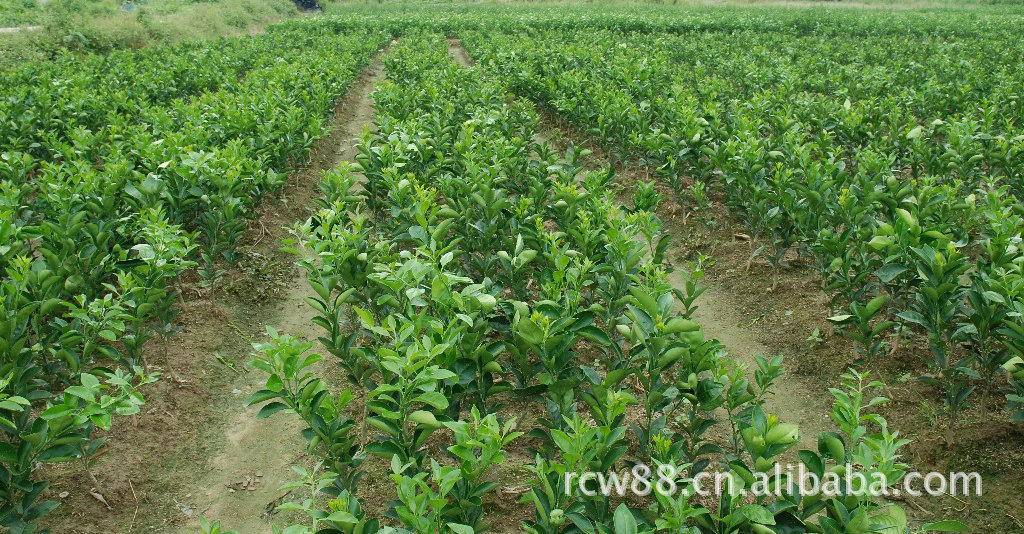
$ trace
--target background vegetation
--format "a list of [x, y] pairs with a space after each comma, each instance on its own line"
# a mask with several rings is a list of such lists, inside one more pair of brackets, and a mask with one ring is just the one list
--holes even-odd
[[0, 26], [33, 26], [24, 30], [0, 35], [0, 68], [6, 68], [15, 63], [36, 59], [51, 59], [65, 52], [106, 52], [117, 49], [136, 49], [157, 44], [258, 32], [263, 25], [302, 14], [290, 0], [147, 0], [127, 7], [114, 0], [52, 0], [41, 5], [34, 0], [5, 1], [0, 6]]

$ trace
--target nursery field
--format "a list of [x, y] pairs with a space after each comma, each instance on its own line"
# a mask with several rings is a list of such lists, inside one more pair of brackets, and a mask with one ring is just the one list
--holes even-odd
[[[526, 532], [531, 534], [1024, 532], [1024, 207], [1024, 10], [1009, 6], [914, 8], [770, 6], [591, 6], [352, 6], [271, 26], [259, 34], [25, 63], [4, 72], [0, 92], [0, 530], [15, 533], [416, 533]], [[837, 481], [833, 491], [806, 487], [806, 477]]]

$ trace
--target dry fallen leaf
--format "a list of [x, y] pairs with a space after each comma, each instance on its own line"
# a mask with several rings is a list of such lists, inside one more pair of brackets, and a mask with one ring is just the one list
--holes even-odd
[[97, 492], [96, 488], [91, 488], [89, 492], [91, 496], [103, 504], [108, 510], [112, 510], [112, 507], [108, 503], [103, 495]]

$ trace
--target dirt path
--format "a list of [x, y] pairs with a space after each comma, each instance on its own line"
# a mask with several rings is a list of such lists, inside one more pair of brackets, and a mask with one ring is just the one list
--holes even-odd
[[[781, 347], [770, 347], [759, 340], [772, 337], [754, 317], [747, 316], [739, 307], [740, 294], [732, 294], [725, 285], [709, 285], [707, 291], [697, 300], [698, 308], [694, 317], [703, 327], [708, 337], [717, 339], [724, 344], [730, 357], [748, 368], [748, 374], [752, 376], [756, 368], [754, 356], [770, 357], [784, 352]], [[828, 417], [829, 401], [817, 381], [788, 373], [775, 383], [775, 394], [768, 399], [766, 410], [800, 426], [804, 447], [814, 447], [819, 432], [832, 427]], [[627, 168], [613, 162], [592, 140], [576, 131], [566, 123], [543, 113], [536, 140], [561, 145], [566, 140], [581, 144], [595, 153], [589, 159], [591, 165], [615, 167], [618, 182], [624, 189], [619, 201], [627, 204], [633, 189], [629, 185], [640, 176], [646, 176], [650, 172]], [[676, 270], [669, 276], [674, 286], [683, 287], [685, 282], [681, 268], [687, 252], [686, 247], [679, 239], [672, 241], [666, 255], [676, 266]], [[470, 67], [475, 64], [458, 39], [450, 38], [447, 42], [450, 55], [461, 65]]]
[[43, 27], [38, 25], [34, 25], [32, 26], [24, 26], [4, 27], [0, 27], [0, 34], [13, 34], [22, 32], [37, 31], [43, 29]]
[[[783, 353], [786, 373], [775, 384], [775, 394], [769, 397], [765, 407], [768, 412], [777, 415], [785, 421], [798, 424], [804, 447], [816, 448], [817, 435], [822, 431], [833, 428], [827, 415], [830, 409], [829, 397], [818, 383], [792, 373], [792, 369], [786, 367], [785, 353], [778, 347], [770, 347], [758, 340], [762, 328], [752, 323], [754, 319], [742, 312], [736, 297], [719, 285], [709, 285], [707, 290], [697, 301], [698, 308], [694, 314], [695, 320], [701, 324], [708, 337], [717, 339], [723, 343], [729, 356], [748, 367], [748, 375], [752, 375], [756, 368], [754, 356], [770, 357]], [[678, 270], [669, 276], [678, 288], [683, 283], [682, 272]], [[681, 246], [677, 244], [669, 247], [669, 254], [679, 254]]]
[[371, 126], [374, 111], [370, 94], [384, 71], [376, 59], [357, 79], [330, 119], [331, 134], [318, 143], [305, 169], [291, 174], [285, 190], [261, 202], [241, 249], [245, 258], [217, 290], [208, 293], [187, 288], [180, 320], [184, 330], [172, 340], [167, 359], [155, 358], [166, 377], [145, 391], [147, 405], [142, 416], [115, 429], [108, 452], [95, 469], [108, 507], [90, 494], [88, 482], [71, 466], [60, 466], [51, 491], [65, 503], [45, 526], [64, 534], [111, 532], [196, 533], [200, 517], [222, 521], [226, 528], [246, 534], [271, 533], [272, 511], [284, 495], [279, 487], [297, 478], [290, 466], [307, 463], [300, 422], [284, 413], [267, 419], [256, 419], [257, 409], [244, 407], [247, 397], [262, 386], [262, 373], [246, 370], [252, 342], [265, 340], [265, 326], [312, 341], [319, 335], [305, 298], [311, 294], [302, 271], [294, 265], [294, 257], [281, 251], [282, 240], [290, 236], [287, 229], [309, 217], [321, 193], [317, 186], [324, 171], [354, 157], [354, 143], [365, 127]]
[[259, 421], [256, 408], [245, 408], [246, 398], [261, 385], [261, 373], [247, 370], [252, 341], [264, 341], [267, 324], [301, 338], [314, 339], [319, 335], [304, 299], [310, 292], [303, 273], [295, 264], [295, 257], [282, 251], [282, 240], [289, 237], [288, 229], [309, 217], [322, 193], [317, 187], [324, 171], [354, 157], [354, 143], [365, 127], [371, 126], [374, 112], [370, 95], [383, 72], [379, 57], [359, 75], [328, 121], [332, 132], [318, 142], [304, 168], [290, 174], [285, 189], [260, 201], [239, 251], [243, 259], [214, 290], [200, 290], [193, 272], [182, 280], [184, 298], [178, 320], [183, 329], [165, 348], [156, 342], [151, 361], [164, 378], [143, 390], [147, 402], [140, 415], [116, 422], [102, 456], [93, 468], [100, 485], [92, 484], [79, 464], [44, 465], [42, 478], [53, 481], [46, 496], [63, 504], [40, 525], [60, 534], [135, 533], [196, 533], [200, 516], [222, 521], [226, 529], [249, 534], [271, 533], [268, 512], [283, 494], [279, 486], [296, 478], [289, 466], [306, 462], [300, 424], [286, 413]]
[[462, 45], [458, 38], [448, 38], [446, 42], [448, 46], [448, 51], [452, 58], [459, 64], [465, 67], [470, 67], [474, 66], [474, 62], [466, 49]]
[[[242, 407], [243, 400], [262, 386], [263, 373], [244, 373], [234, 386], [239, 401], [233, 423], [222, 431], [223, 448], [209, 461], [209, 469], [191, 484], [191, 500], [181, 506], [193, 510], [196, 518], [173, 532], [194, 533], [200, 515], [222, 521], [226, 527], [248, 534], [270, 532], [273, 507], [286, 497], [280, 486], [297, 478], [290, 466], [303, 463], [305, 441], [300, 437], [301, 425], [297, 419], [286, 414], [264, 419], [256, 418], [257, 410]], [[330, 140], [298, 186], [304, 190], [291, 195], [292, 212], [305, 212], [306, 216], [313, 210], [313, 201], [321, 194], [314, 184], [320, 172], [346, 160], [354, 160], [356, 137], [371, 124], [374, 111], [370, 96], [383, 71], [379, 61], [374, 61], [353, 86], [335, 112]], [[271, 324], [279, 331], [312, 341], [321, 334], [312, 321], [313, 311], [303, 300], [312, 295], [303, 273], [296, 269], [294, 278], [289, 281], [278, 300], [257, 325], [259, 331]], [[287, 234], [283, 229], [270, 231], [266, 239], [278, 244]], [[300, 221], [302, 217], [281, 221], [289, 226]]]

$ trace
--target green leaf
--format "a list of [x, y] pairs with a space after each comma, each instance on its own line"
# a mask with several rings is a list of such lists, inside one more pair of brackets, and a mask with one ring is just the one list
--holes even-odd
[[279, 392], [268, 390], [259, 390], [261, 391], [254, 392], [247, 401], [246, 406], [252, 406], [276, 398], [280, 397]]
[[82, 385], [90, 389], [94, 389], [99, 386], [99, 379], [95, 375], [88, 373], [83, 373], [80, 378]]
[[474, 529], [467, 525], [456, 523], [448, 523], [447, 526], [456, 534], [474, 534]]
[[993, 291], [984, 291], [983, 295], [987, 300], [991, 302], [995, 302], [1003, 305], [1006, 301], [1002, 295]]
[[267, 404], [261, 408], [258, 414], [257, 418], [265, 418], [278, 412], [289, 408], [286, 404], [279, 402], [273, 402]]
[[448, 407], [449, 403], [446, 397], [439, 392], [425, 392], [416, 397], [416, 401], [422, 402], [440, 410], [446, 409]]
[[325, 521], [329, 521], [339, 523], [343, 523], [356, 524], [359, 520], [354, 515], [347, 511], [343, 510], [339, 510], [334, 512], [325, 518]]
[[897, 315], [898, 317], [908, 322], [914, 323], [924, 327], [928, 327], [927, 322], [923, 315], [915, 311], [911, 310], [905, 310]]
[[524, 340], [533, 345], [538, 345], [543, 341], [544, 333], [529, 317], [523, 317], [518, 323], [516, 331]]
[[610, 339], [602, 329], [592, 325], [583, 328], [578, 331], [579, 335], [596, 343], [606, 346], [613, 344]]
[[148, 244], [142, 243], [134, 246], [132, 249], [138, 252], [139, 258], [143, 260], [148, 261], [152, 260], [156, 258], [156, 254], [152, 246]]
[[774, 525], [775, 521], [774, 517], [768, 509], [762, 506], [752, 504], [748, 504], [739, 508], [738, 512], [752, 522], [767, 525]]
[[58, 404], [47, 409], [40, 414], [40, 418], [46, 421], [48, 421], [62, 417], [67, 415], [71, 415], [72, 411], [69, 407], [63, 404]]
[[73, 386], [66, 388], [65, 393], [79, 398], [88, 402], [95, 402], [95, 394], [94, 390], [80, 386]]
[[614, 523], [614, 534], [637, 534], [638, 528], [635, 518], [629, 508], [622, 502], [615, 510], [613, 519]]
[[891, 504], [882, 509], [878, 514], [874, 515], [871, 519], [872, 526], [877, 529], [878, 534], [905, 534], [907, 531], [907, 519], [905, 511], [899, 506]]
[[909, 269], [905, 266], [893, 263], [884, 266], [874, 271], [874, 275], [881, 281], [884, 283], [889, 283], [897, 277]]
[[576, 512], [572, 512], [564, 514], [578, 529], [587, 534], [595, 533], [595, 528], [592, 522], [587, 518], [581, 514]]
[[113, 342], [117, 340], [117, 336], [115, 332], [106, 329], [102, 330], [98, 333], [98, 336], [109, 341]]
[[12, 411], [16, 412], [20, 412], [24, 410], [26, 406], [10, 400], [4, 400], [0, 402], [0, 410]]

